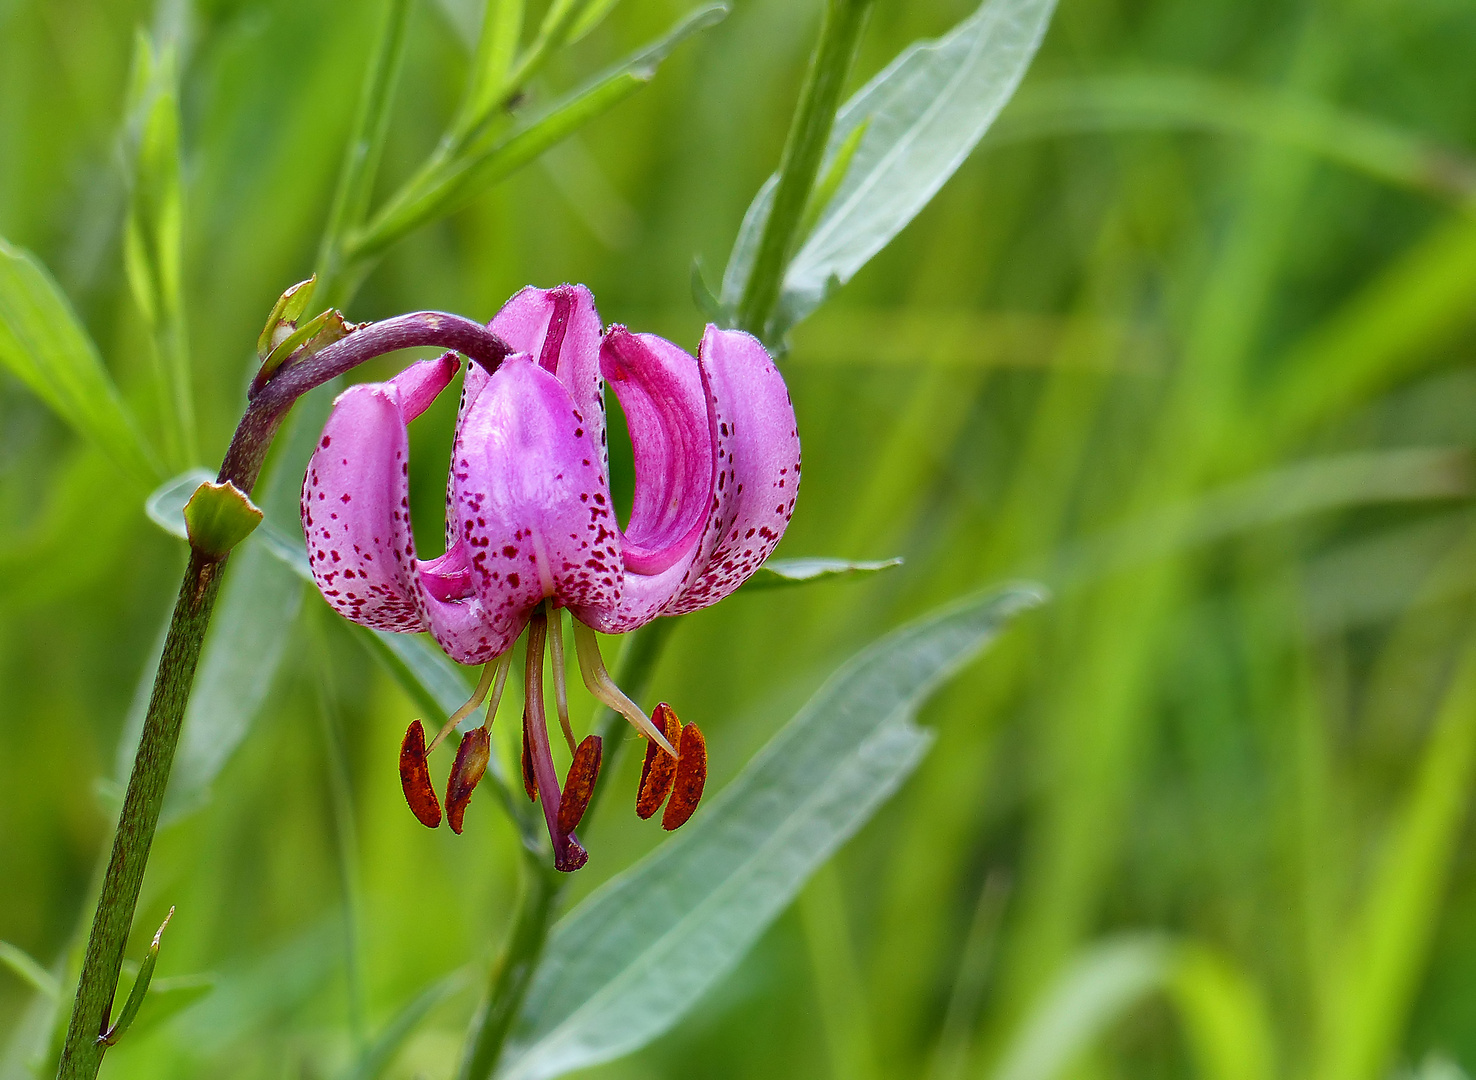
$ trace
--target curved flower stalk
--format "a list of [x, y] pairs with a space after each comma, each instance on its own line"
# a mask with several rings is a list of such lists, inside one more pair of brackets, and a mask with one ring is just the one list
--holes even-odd
[[[746, 333], [707, 326], [696, 359], [663, 338], [602, 325], [588, 289], [566, 285], [519, 292], [489, 326], [513, 351], [499, 366], [469, 366], [463, 384], [447, 489], [445, 552], [429, 560], [418, 557], [409, 515], [407, 426], [449, 385], [460, 366], [455, 353], [418, 363], [386, 382], [354, 386], [339, 396], [305, 475], [301, 510], [313, 575], [326, 600], [345, 617], [376, 630], [429, 633], [459, 663], [486, 665], [478, 692], [429, 745], [417, 720], [407, 734], [400, 763], [407, 799], [423, 824], [438, 826], [441, 813], [424, 759], [432, 748], [491, 694], [486, 724], [464, 737], [447, 789], [447, 813], [458, 832], [467, 799], [487, 764], [487, 731], [509, 667], [511, 646], [527, 631], [523, 771], [528, 797], [541, 799], [559, 870], [576, 870], [588, 857], [574, 834], [598, 772], [601, 750], [596, 736], [576, 744], [568, 718], [562, 659], [562, 611], [571, 613], [578, 666], [590, 693], [626, 717], [651, 743], [639, 802], [647, 817], [676, 788], [663, 824], [675, 829], [695, 808], [707, 759], [700, 731], [660, 705], [656, 723], [614, 685], [602, 662], [594, 633], [621, 634], [660, 616], [696, 611], [726, 597], [754, 572], [777, 545], [793, 512], [801, 468], [795, 415], [781, 375], [759, 341]], [[621, 526], [610, 497], [604, 392], [608, 382], [629, 421], [636, 480], [630, 519]], [[550, 752], [541, 683], [545, 642], [553, 645], [556, 704], [573, 762], [561, 790]]]

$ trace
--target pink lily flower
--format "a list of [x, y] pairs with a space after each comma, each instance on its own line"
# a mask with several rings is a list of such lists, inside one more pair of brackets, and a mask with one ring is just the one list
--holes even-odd
[[[462, 390], [446, 500], [446, 552], [432, 559], [417, 558], [409, 515], [407, 427], [451, 381], [460, 364], [454, 353], [415, 364], [387, 382], [355, 385], [339, 396], [306, 472], [301, 513], [313, 575], [325, 599], [346, 618], [377, 630], [430, 633], [456, 662], [486, 665], [477, 694], [451, 719], [432, 747], [491, 693], [487, 724], [463, 738], [447, 792], [448, 815], [455, 830], [488, 759], [486, 732], [507, 675], [512, 644], [528, 628], [524, 747], [524, 788], [540, 797], [559, 869], [574, 870], [588, 858], [574, 834], [599, 768], [598, 737], [576, 746], [568, 719], [563, 673], [562, 610], [570, 612], [580, 672], [593, 695], [624, 715], [651, 742], [638, 803], [647, 817], [676, 788], [663, 823], [673, 829], [694, 811], [706, 770], [701, 732], [658, 705], [659, 726], [614, 685], [600, 657], [594, 633], [625, 633], [659, 616], [693, 612], [729, 595], [760, 567], [780, 540], [794, 509], [801, 466], [795, 415], [782, 377], [761, 343], [748, 334], [707, 326], [696, 358], [660, 337], [602, 325], [588, 289], [567, 285], [549, 290], [526, 288], [506, 304], [489, 325], [514, 353], [493, 371], [469, 365]], [[618, 523], [610, 495], [603, 390], [610, 383], [630, 426], [636, 482], [629, 522]], [[439, 825], [440, 808], [429, 782], [423, 730], [416, 720], [402, 748], [401, 770], [408, 801], [424, 824]], [[574, 761], [561, 790], [549, 747], [541, 683], [544, 639], [554, 651], [555, 702]]]

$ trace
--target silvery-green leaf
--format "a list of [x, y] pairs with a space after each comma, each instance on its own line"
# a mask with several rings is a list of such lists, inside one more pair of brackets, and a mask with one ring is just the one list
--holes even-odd
[[989, 0], [943, 38], [909, 47], [840, 109], [832, 132], [826, 161], [838, 154], [857, 125], [869, 125], [844, 178], [785, 273], [784, 292], [792, 298], [785, 304], [796, 321], [818, 305], [832, 276], [843, 285], [925, 206], [970, 153], [1016, 89], [1040, 43], [1054, 8], [1054, 0]]
[[[786, 270], [778, 318], [781, 331], [807, 316], [836, 284], [844, 284], [925, 206], [975, 147], [1021, 80], [1042, 39], [1054, 7], [1054, 0], [988, 0], [944, 37], [910, 46], [845, 104], [837, 115], [821, 170], [823, 175], [859, 126], [868, 125], [842, 181]], [[743, 293], [772, 200], [776, 177], [769, 177], [747, 210], [724, 275], [722, 301], [734, 305]]]
[[160, 485], [149, 495], [145, 503], [146, 515], [164, 531], [182, 540], [187, 540], [188, 536], [184, 516], [184, 507], [201, 484], [215, 480], [216, 475], [202, 468], [190, 470], [171, 478]]
[[790, 903], [809, 875], [860, 827], [914, 769], [932, 740], [914, 721], [917, 710], [934, 689], [993, 640], [1013, 615], [1042, 601], [1043, 593], [1034, 586], [1017, 586], [967, 600], [889, 634], [847, 662], [734, 780], [656, 851], [603, 887], [557, 925], [529, 994], [519, 1031], [502, 1076], [507, 1080], [542, 1080], [616, 1058], [648, 1043], [677, 1022], [714, 983], [733, 967], [775, 917]]
[[741, 588], [751, 591], [780, 588], [840, 577], [862, 576], [900, 566], [903, 561], [900, 557], [876, 561], [853, 561], [831, 558], [808, 557], [785, 559], [769, 558]]

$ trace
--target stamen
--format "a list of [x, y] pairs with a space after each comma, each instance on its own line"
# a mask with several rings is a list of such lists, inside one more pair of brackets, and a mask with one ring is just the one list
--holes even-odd
[[512, 659], [512, 650], [510, 648], [494, 661], [497, 665], [497, 670], [494, 683], [489, 698], [483, 728], [490, 731], [508, 680]]
[[624, 716], [647, 738], [653, 740], [674, 757], [678, 756], [676, 749], [645, 715], [616, 685], [605, 668], [593, 630], [574, 618], [572, 624], [582, 677], [591, 694], [607, 706]]
[[533, 766], [526, 716], [525, 717], [522, 742], [521, 765], [522, 775], [525, 793], [531, 802], [537, 799], [538, 791], [536, 777]]
[[562, 729], [571, 754], [576, 753], [576, 744], [569, 717], [564, 655], [562, 610], [554, 608], [552, 598], [545, 601], [548, 625], [548, 640], [551, 651], [556, 707]]
[[572, 833], [582, 820], [592, 796], [602, 760], [602, 741], [598, 736], [590, 735], [581, 742], [576, 750], [567, 775], [558, 813], [558, 828], [565, 833]]
[[459, 835], [462, 831], [463, 816], [476, 786], [484, 776], [490, 760], [490, 734], [484, 725], [461, 737], [454, 765], [447, 782], [446, 801], [446, 818], [453, 832]]
[[422, 723], [418, 718], [409, 727], [402, 743], [399, 764], [402, 786], [408, 804], [419, 821], [427, 827], [433, 829], [439, 826], [441, 819], [441, 808], [431, 781], [427, 761], [427, 754]]
[[428, 755], [456, 728], [460, 721], [477, 709], [486, 698], [493, 681], [501, 657], [484, 665], [477, 687], [470, 699], [453, 713], [425, 751]]
[[[639, 786], [636, 804], [637, 815], [643, 820], [648, 819], [658, 811], [671, 792], [677, 765], [677, 758], [665, 752], [653, 741], [648, 743]], [[682, 727], [681, 722], [667, 703], [661, 702], [653, 709], [652, 720], [663, 728], [669, 741], [679, 743]]]
[[705, 739], [695, 724], [688, 724], [682, 730], [680, 745], [681, 751], [677, 762], [673, 791], [662, 820], [662, 828], [672, 832], [686, 822], [696, 810], [704, 788], [707, 771], [707, 759]]

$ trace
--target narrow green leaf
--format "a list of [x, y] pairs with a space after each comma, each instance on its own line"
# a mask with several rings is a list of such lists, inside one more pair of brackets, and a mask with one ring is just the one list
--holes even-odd
[[[924, 207], [970, 153], [1019, 84], [1043, 36], [1054, 7], [1054, 0], [989, 0], [941, 39], [912, 45], [848, 101], [837, 114], [821, 173], [840, 157], [857, 128], [866, 128], [842, 181], [785, 272], [779, 318], [781, 331], [797, 323], [819, 304], [833, 279], [843, 285]], [[722, 299], [736, 304], [748, 278], [774, 189], [771, 177], [749, 208], [725, 272]]]
[[349, 1071], [344, 1076], [344, 1080], [378, 1080], [420, 1025], [435, 1008], [465, 988], [470, 983], [471, 973], [470, 968], [462, 968], [449, 974], [426, 987], [397, 1013]]
[[643, 1046], [676, 1023], [716, 981], [738, 961], [772, 920], [790, 903], [808, 876], [868, 819], [920, 761], [932, 737], [913, 722], [918, 709], [933, 690], [988, 645], [1012, 616], [1041, 602], [1044, 594], [1033, 586], [1018, 586], [973, 598], [889, 634], [846, 663], [732, 783], [656, 851], [598, 891], [558, 924], [534, 981], [504, 1076], [508, 1080], [541, 1080], [615, 1058]]
[[1086, 951], [1058, 977], [1024, 1019], [1006, 1047], [991, 1080], [1054, 1080], [1106, 1029], [1151, 992], [1160, 988], [1171, 970], [1173, 955], [1171, 944], [1159, 935], [1131, 935], [1101, 943]]
[[176, 910], [172, 906], [155, 935], [135, 978], [128, 997], [118, 1018], [101, 1037], [100, 1041], [107, 1046], [113, 1046], [130, 1029], [148, 993], [160, 950], [162, 936]]
[[721, 21], [729, 10], [720, 3], [695, 10], [675, 26], [667, 35], [586, 83], [509, 136], [476, 141], [463, 154], [415, 182], [390, 201], [349, 244], [350, 254], [357, 259], [378, 252], [417, 226], [455, 210], [491, 184], [540, 156], [543, 152], [649, 83], [666, 56], [686, 38]]
[[177, 1015], [201, 1001], [215, 990], [217, 979], [211, 974], [195, 974], [162, 978], [154, 978], [149, 987], [147, 1001], [150, 1007], [135, 1019], [131, 1029], [136, 1037], [162, 1025]]
[[782, 588], [835, 578], [867, 575], [902, 565], [903, 559], [899, 557], [877, 561], [851, 561], [838, 559], [811, 557], [812, 558], [768, 559], [740, 589], [753, 591]]
[[184, 516], [184, 507], [199, 487], [214, 480], [216, 475], [204, 469], [193, 469], [162, 482], [146, 499], [145, 508], [147, 516], [164, 531], [182, 540], [188, 540], [188, 532]]
[[1476, 770], [1476, 638], [1468, 638], [1423, 752], [1419, 769], [1355, 917], [1349, 920], [1336, 965], [1324, 994], [1326, 1023], [1310, 1073], [1317, 1080], [1374, 1080], [1385, 1075], [1393, 1062], [1428, 958], [1458, 843], [1471, 799], [1471, 779]]
[[1313, 98], [1277, 89], [1218, 80], [1193, 72], [1150, 72], [1040, 82], [1020, 91], [989, 132], [989, 146], [1029, 139], [1103, 131], [1146, 130], [1198, 130], [1268, 139], [1302, 150], [1397, 186], [1434, 193], [1463, 202], [1476, 193], [1476, 162], [1463, 152]]
[[163, 473], [98, 354], [92, 340], [54, 280], [32, 255], [0, 239], [0, 361], [77, 432], [95, 443], [135, 479], [152, 484]]
[[298, 321], [306, 310], [316, 289], [318, 275], [314, 275], [293, 285], [283, 292], [274, 305], [259, 336], [257, 345], [258, 359], [264, 362], [275, 348], [295, 329]]
[[1177, 942], [1153, 932], [1112, 937], [1083, 951], [1042, 994], [1012, 1035], [991, 1075], [992, 1080], [1052, 1080], [1063, 1075], [1111, 1027], [1152, 994], [1165, 994], [1180, 1016], [1202, 1080], [1272, 1080], [1274, 1065], [1269, 1023], [1262, 994], [1233, 964], [1207, 947], [1190, 942]]
[[176, 468], [198, 458], [195, 412], [183, 296], [183, 240], [184, 216], [176, 49], [168, 43], [156, 45], [142, 30], [135, 38], [134, 71], [127, 110], [124, 144], [131, 192], [124, 227], [124, 265], [132, 295], [149, 328], [158, 410], [170, 461]]
[[1272, 1080], [1276, 1073], [1272, 1030], [1263, 994], [1238, 968], [1210, 949], [1187, 943], [1178, 947], [1174, 968], [1168, 980], [1167, 991], [1186, 1030], [1191, 1051], [1199, 1067], [1197, 1075], [1204, 1080]]
[[577, 42], [598, 27], [619, 2], [619, 0], [590, 0], [569, 31], [567, 40], [571, 44]]
[[58, 980], [37, 961], [22, 949], [8, 942], [0, 940], [0, 962], [39, 993], [51, 1000], [59, 1000], [61, 991]]

